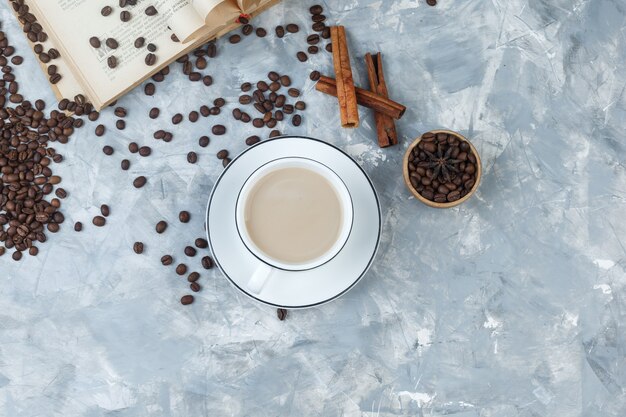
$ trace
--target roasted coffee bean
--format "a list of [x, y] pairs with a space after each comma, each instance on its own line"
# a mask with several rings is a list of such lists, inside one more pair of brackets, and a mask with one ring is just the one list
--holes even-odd
[[240, 42], [241, 40], [241, 36], [236, 34], [229, 36], [229, 42], [232, 44], [236, 44]]
[[323, 11], [323, 7], [320, 5], [314, 5], [310, 7], [310, 13], [313, 15], [321, 14]]
[[264, 127], [265, 123], [264, 123], [263, 119], [259, 118], [254, 118], [252, 122], [253, 126], [257, 128], [261, 128]]
[[330, 39], [331, 37], [330, 29], [329, 27], [325, 27], [322, 31], [321, 33], [321, 37], [324, 39]]
[[91, 37], [89, 40], [90, 45], [94, 48], [100, 48], [101, 44], [101, 42], [98, 37], [93, 36], [95, 37]]
[[289, 104], [285, 104], [283, 107], [283, 112], [286, 114], [292, 114], [294, 111], [294, 106]]
[[162, 265], [167, 266], [171, 265], [174, 261], [172, 256], [170, 255], [165, 255], [161, 257], [161, 261]]
[[155, 64], [156, 62], [156, 55], [152, 53], [148, 53], [145, 57], [144, 61], [146, 65], [151, 66]]
[[112, 49], [117, 49], [118, 47], [119, 46], [117, 41], [113, 38], [107, 38], [105, 42], [108, 47]]
[[264, 92], [268, 90], [269, 88], [268, 84], [264, 81], [259, 81], [256, 85], [257, 89], [262, 92]]
[[144, 88], [144, 93], [149, 96], [151, 96], [155, 94], [155, 85], [152, 83], [150, 82], [146, 84]]
[[149, 112], [149, 116], [151, 119], [155, 119], [159, 116], [160, 112], [160, 109], [155, 107], [153, 107]]
[[202, 70], [206, 69], [207, 65], [207, 60], [203, 57], [198, 57], [196, 60], [195, 65], [197, 69]]
[[67, 193], [65, 189], [61, 188], [57, 188], [55, 191], [55, 195], [59, 198], [61, 199], [65, 199], [67, 197]]
[[312, 34], [307, 37], [307, 43], [310, 45], [315, 45], [319, 43], [320, 41], [320, 35], [318, 34]]
[[182, 297], [180, 301], [182, 305], [189, 305], [193, 303], [194, 301], [194, 297], [191, 295], [186, 295]]
[[142, 254], [144, 250], [144, 244], [141, 242], [135, 242], [133, 246], [133, 249], [136, 254]]
[[188, 163], [193, 164], [194, 164], [197, 162], [198, 158], [197, 154], [194, 152], [192, 151], [187, 154], [187, 159]]
[[430, 6], [436, 6], [437, 4], [437, 0], [426, 0], [426, 3]]
[[210, 115], [219, 115], [221, 113], [221, 109], [218, 107], [213, 107], [211, 108], [210, 109]]
[[317, 81], [319, 80], [321, 76], [320, 72], [315, 70], [310, 73], [310, 76], [309, 76], [312, 81]]
[[279, 38], [283, 38], [285, 34], [285, 28], [281, 25], [280, 25], [275, 28], [275, 30], [276, 36]]
[[106, 6], [102, 8], [101, 11], [102, 16], [109, 16], [112, 12], [113, 11], [112, 7], [108, 6]]
[[267, 35], [267, 31], [263, 28], [257, 28], [255, 32], [257, 36], [262, 38], [266, 36]]
[[308, 59], [308, 57], [306, 53], [302, 51], [299, 51], [296, 55], [296, 56], [300, 62], [306, 62]]
[[301, 125], [302, 119], [300, 115], [297, 114], [292, 117], [292, 122], [293, 126], [297, 126], [296, 127]]
[[286, 319], [287, 315], [287, 310], [282, 308], [278, 308], [277, 311], [277, 316], [280, 321], [284, 321]]
[[125, 171], [129, 169], [130, 167], [130, 161], [127, 159], [125, 159], [121, 161], [121, 169]]
[[107, 60], [107, 64], [109, 67], [110, 68], [115, 68], [117, 65], [117, 60], [115, 56], [111, 55], [112, 56], [109, 56]]
[[246, 36], [250, 35], [253, 31], [254, 30], [252, 25], [248, 24], [245, 24], [242, 28], [242, 33]]
[[200, 278], [200, 274], [197, 272], [192, 272], [188, 275], [187, 279], [189, 283], [195, 282]]
[[130, 142], [128, 146], [129, 151], [132, 153], [137, 153], [139, 150], [139, 145], [135, 142]]
[[204, 269], [208, 269], [206, 270], [213, 268], [214, 263], [211, 257], [209, 256], [204, 256], [201, 261], [201, 263]]
[[236, 120], [240, 120], [242, 115], [242, 111], [238, 108], [234, 108], [232, 112], [233, 118]]
[[166, 221], [162, 220], [156, 224], [155, 229], [158, 234], [162, 234], [167, 229], [168, 225]]
[[216, 125], [212, 127], [212, 133], [215, 135], [224, 135], [226, 132], [226, 127], [222, 125]]
[[100, 124], [96, 126], [95, 131], [96, 136], [100, 137], [104, 135], [105, 131], [105, 126], [101, 124]]
[[193, 123], [197, 122], [199, 118], [199, 113], [196, 111], [191, 111], [188, 116], [189, 121]]
[[291, 33], [297, 33], [299, 30], [299, 26], [296, 24], [293, 23], [286, 25], [286, 30]]
[[114, 153], [114, 149], [110, 146], [109, 145], [105, 145], [103, 148], [103, 152], [108, 156], [112, 155]]
[[175, 270], [176, 274], [181, 276], [186, 274], [187, 270], [187, 266], [186, 265], [181, 263], [182, 264], [177, 265], [176, 269]]
[[319, 48], [316, 46], [309, 46], [307, 50], [308, 53], [311, 54], [317, 54], [319, 52]]
[[323, 22], [316, 22], [312, 25], [312, 29], [317, 32], [322, 32], [326, 27], [325, 23]]
[[100, 216], [95, 216], [92, 220], [92, 222], [95, 226], [100, 227], [104, 226], [106, 224], [106, 220], [104, 217]]
[[12, 254], [12, 258], [14, 261], [18, 261], [21, 260], [22, 256], [22, 252], [18, 250], [17, 250]]
[[192, 282], [190, 285], [190, 289], [194, 292], [199, 292], [201, 290], [201, 286], [196, 282]]
[[155, 44], [151, 43], [149, 43], [146, 48], [149, 52], [156, 52], [157, 48]]
[[242, 112], [241, 119], [241, 121], [245, 123], [249, 123], [251, 121], [251, 117], [248, 113], [244, 112]]
[[315, 14], [317, 15], [313, 15], [311, 19], [312, 21], [317, 23], [318, 22], [323, 22], [326, 20], [326, 16], [322, 14]]
[[274, 82], [279, 80], [280, 79], [280, 75], [276, 72], [274, 71], [270, 71], [268, 74], [268, 78], [269, 80]]
[[217, 107], [222, 107], [224, 106], [226, 102], [224, 98], [218, 98], [214, 100], [213, 104]]
[[126, 124], [124, 120], [117, 120], [116, 123], [116, 128], [119, 130], [124, 130], [126, 126]]
[[208, 247], [208, 243], [205, 239], [201, 238], [197, 238], [194, 243], [197, 248], [203, 249]]
[[221, 149], [216, 155], [219, 160], [220, 158], [220, 160], [225, 158], [228, 157], [229, 152], [225, 149]]
[[172, 118], [172, 123], [176, 125], [177, 124], [181, 123], [183, 119], [183, 115], [179, 113], [176, 113]]
[[306, 103], [302, 101], [297, 101], [295, 104], [295, 108], [302, 111], [306, 109]]
[[151, 153], [151, 148], [148, 146], [143, 146], [138, 149], [138, 151], [140, 156], [145, 157], [149, 156]]
[[100, 208], [101, 213], [104, 217], [108, 217], [110, 214], [110, 209], [108, 205], [104, 204], [102, 204]]
[[136, 178], [135, 178], [133, 182], [133, 186], [136, 188], [140, 188], [144, 186], [146, 184], [147, 180], [145, 176], [140, 176]]
[[251, 90], [252, 86], [252, 84], [248, 82], [244, 82], [241, 86], [240, 88], [242, 92], [247, 92]]
[[74, 230], [77, 232], [83, 231], [82, 230], [83, 226], [81, 222], [75, 222], [74, 226]]
[[204, 105], [203, 104], [200, 108], [200, 114], [204, 117], [208, 117], [210, 114], [210, 110], [208, 106]]
[[325, 46], [325, 50], [328, 52], [332, 53], [332, 43], [329, 43]]
[[120, 19], [122, 22], [126, 22], [130, 21], [131, 17], [131, 13], [125, 10], [121, 12], [120, 13]]
[[153, 6], [150, 6], [145, 9], [145, 14], [149, 16], [153, 16], [157, 14], [158, 13], [157, 9]]
[[260, 138], [258, 136], [254, 135], [249, 137], [245, 140], [245, 142], [247, 146], [251, 146], [259, 142], [260, 140]]
[[216, 45], [214, 42], [210, 42], [207, 46], [207, 56], [210, 58], [214, 58], [217, 54], [217, 50]]
[[145, 43], [145, 38], [143, 37], [138, 37], [134, 42], [134, 47], [139, 49], [143, 47]]
[[203, 136], [199, 138], [199, 146], [203, 147], [207, 147], [209, 145], [210, 141], [209, 137], [205, 136]]
[[189, 257], [194, 257], [197, 253], [196, 249], [190, 246], [186, 246], [184, 250], [185, 255]]
[[222, 160], [222, 166], [225, 168], [230, 164], [231, 160], [230, 158], [226, 158]]

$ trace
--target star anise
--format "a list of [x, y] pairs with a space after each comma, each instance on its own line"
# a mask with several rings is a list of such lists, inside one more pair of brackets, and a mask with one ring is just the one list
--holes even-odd
[[450, 182], [459, 171], [456, 165], [463, 161], [451, 158], [454, 147], [449, 146], [445, 152], [444, 151], [441, 143], [438, 144], [436, 153], [432, 153], [428, 151], [424, 150], [424, 152], [427, 156], [427, 160], [419, 163], [418, 165], [424, 167], [432, 169], [432, 174], [431, 179], [437, 179], [440, 175], [446, 182]]

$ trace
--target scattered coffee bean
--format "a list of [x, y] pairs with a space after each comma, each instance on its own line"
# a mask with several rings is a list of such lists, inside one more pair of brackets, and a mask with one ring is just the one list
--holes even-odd
[[319, 52], [319, 48], [316, 46], [309, 46], [307, 50], [308, 53], [311, 54], [317, 54]]
[[125, 171], [129, 169], [130, 167], [130, 161], [127, 159], [123, 159], [121, 162], [121, 169]]
[[194, 301], [194, 297], [191, 295], [186, 295], [182, 297], [180, 301], [182, 305], [189, 305], [193, 303]]
[[300, 115], [297, 114], [292, 117], [292, 122], [293, 126], [297, 126], [296, 127], [301, 125], [302, 119]]
[[158, 234], [160, 234], [164, 233], [168, 226], [167, 222], [163, 220], [161, 220], [156, 224], [155, 229]]
[[146, 65], [151, 66], [155, 64], [156, 62], [156, 55], [152, 53], [148, 53], [145, 57], [145, 59], [144, 61]]
[[323, 11], [323, 7], [320, 5], [314, 5], [310, 7], [310, 13], [313, 15], [321, 14]]
[[183, 115], [179, 113], [176, 113], [172, 118], [172, 123], [176, 125], [177, 124], [181, 123], [183, 119]]
[[100, 137], [104, 135], [105, 131], [105, 126], [101, 124], [100, 124], [96, 126], [95, 131], [96, 136]]
[[312, 29], [317, 32], [322, 32], [326, 27], [327, 26], [323, 23], [325, 22], [316, 22], [312, 25]]
[[266, 36], [267, 35], [267, 31], [263, 28], [257, 28], [256, 31], [256, 35], [261, 38]]
[[209, 145], [210, 141], [210, 140], [207, 136], [203, 136], [199, 138], [199, 146], [203, 147], [207, 147]]
[[91, 37], [89, 40], [90, 45], [94, 48], [100, 48], [101, 44], [101, 42], [98, 37], [93, 36], [95, 37]]
[[107, 38], [105, 42], [108, 47], [112, 49], [117, 49], [118, 47], [119, 46], [117, 41], [113, 38]]
[[280, 131], [278, 130], [272, 130], [269, 135], [269, 138], [273, 138], [278, 137], [282, 135]]
[[22, 256], [22, 252], [18, 250], [17, 250], [12, 254], [12, 258], [14, 261], [18, 261], [21, 260]]
[[319, 22], [323, 22], [326, 20], [326, 16], [322, 14], [317, 14], [312, 16], [311, 20], [316, 23]]
[[321, 73], [320, 72], [315, 70], [310, 73], [310, 79], [313, 81], [318, 81], [320, 79], [321, 75]]
[[187, 211], [180, 211], [179, 216], [179, 221], [182, 223], [188, 223], [190, 220], [190, 213]]
[[308, 59], [308, 57], [306, 53], [302, 51], [299, 51], [296, 55], [299, 61], [302, 62], [306, 62]]
[[115, 68], [117, 65], [117, 60], [115, 56], [111, 55], [112, 56], [109, 56], [107, 60], [107, 65], [108, 63], [109, 68]]
[[250, 35], [253, 31], [254, 30], [252, 25], [248, 24], [245, 24], [242, 28], [242, 33], [246, 36]]
[[286, 28], [287, 32], [293, 33], [297, 33], [299, 30], [299, 26], [296, 24], [293, 23], [291, 24], [286, 25]]
[[112, 7], [108, 6], [106, 6], [102, 8], [101, 11], [102, 16], [109, 16], [112, 12], [113, 11]]
[[124, 120], [117, 120], [116, 123], [116, 128], [119, 130], [124, 130], [126, 126], [126, 124]]
[[224, 135], [226, 132], [226, 127], [222, 125], [216, 125], [212, 127], [212, 133], [215, 135]]
[[157, 48], [157, 46], [153, 43], [149, 43], [146, 48], [150, 52], [156, 52]]
[[65, 189], [61, 188], [57, 188], [55, 191], [55, 195], [59, 198], [61, 199], [65, 199], [67, 197], [67, 193]]
[[103, 153], [108, 156], [112, 155], [114, 153], [114, 149], [110, 146], [109, 145], [105, 145], [103, 148]]
[[172, 256], [170, 255], [165, 255], [161, 257], [161, 262], [163, 266], [168, 266], [172, 264], [173, 262], [174, 261]]
[[201, 263], [204, 269], [208, 269], [206, 270], [213, 268], [214, 263], [211, 257], [209, 256], [204, 256], [201, 261]]
[[133, 182], [133, 186], [136, 188], [140, 188], [144, 186], [146, 184], [147, 180], [145, 176], [140, 176], [136, 178], [135, 178]]
[[144, 88], [144, 93], [149, 96], [151, 96], [155, 94], [155, 86], [154, 84], [149, 82], [149, 83], [146, 84]]
[[184, 250], [185, 255], [189, 257], [195, 257], [197, 252], [196, 249], [190, 246], [186, 246]]
[[143, 37], [138, 37], [134, 42], [134, 47], [138, 49], [143, 47], [145, 43], [145, 38]]
[[259, 136], [254, 135], [249, 137], [245, 140], [245, 142], [247, 146], [251, 146], [259, 142], [260, 140]]
[[193, 164], [197, 163], [198, 157], [196, 153], [192, 151], [187, 154], [187, 159], [188, 163]]
[[139, 150], [139, 145], [135, 142], [130, 142], [128, 146], [129, 152], [133, 153], [137, 153]]
[[241, 36], [236, 34], [229, 36], [229, 42], [232, 44], [236, 44], [240, 42], [241, 40]]
[[300, 96], [300, 94], [301, 94], [299, 90], [295, 88], [290, 88], [288, 91], [288, 95], [295, 98]]
[[160, 109], [155, 107], [153, 107], [149, 112], [149, 117], [152, 119], [157, 119], [160, 113]]
[[201, 238], [197, 238], [194, 243], [197, 248], [203, 249], [208, 247], [208, 243], [205, 239]]
[[120, 19], [122, 22], [126, 22], [130, 21], [131, 17], [131, 13], [125, 10], [120, 13]]
[[102, 204], [100, 208], [101, 213], [104, 217], [108, 217], [110, 214], [110, 209], [108, 205], [104, 204]]
[[81, 222], [75, 222], [74, 226], [74, 230], [77, 232], [83, 231], [82, 230], [83, 226]]
[[102, 227], [106, 224], [106, 220], [104, 217], [100, 216], [96, 216], [92, 219], [92, 223], [96, 226], [98, 227]]
[[182, 264], [177, 265], [176, 269], [175, 270], [176, 274], [181, 276], [186, 274], [187, 270], [187, 266], [186, 265], [181, 263]]
[[325, 50], [328, 52], [332, 53], [332, 43], [329, 43], [325, 46]]
[[151, 148], [148, 146], [143, 146], [138, 149], [139, 155], [143, 157], [147, 157], [151, 155]]
[[133, 246], [133, 249], [136, 254], [142, 254], [144, 250], [144, 244], [141, 242], [135, 242]]
[[252, 87], [251, 83], [248, 82], [244, 82], [240, 87], [242, 92], [246, 92], [250, 91]]
[[145, 9], [145, 14], [149, 16], [153, 16], [157, 14], [158, 13], [157, 9], [153, 6], [150, 6]]
[[199, 292], [201, 290], [201, 286], [196, 282], [192, 282], [190, 285], [190, 289], [194, 292]]
[[437, 0], [426, 0], [426, 3], [430, 6], [436, 6], [437, 4]]
[[200, 274], [197, 272], [191, 272], [188, 276], [187, 278], [188, 282], [195, 282], [200, 278]]
[[287, 315], [287, 310], [282, 308], [278, 308], [277, 311], [277, 316], [280, 321], [284, 321], [286, 319]]

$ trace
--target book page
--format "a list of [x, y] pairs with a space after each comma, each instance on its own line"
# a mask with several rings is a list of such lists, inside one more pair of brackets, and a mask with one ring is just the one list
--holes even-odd
[[[144, 13], [145, 1], [125, 8], [133, 15], [129, 22], [122, 22], [119, 17], [120, 8], [115, 6], [112, 15], [104, 16], [100, 13], [103, 3], [85, 0], [33, 0], [29, 2], [39, 11], [38, 15], [46, 21], [50, 36], [54, 38], [63, 58], [70, 62], [79, 81], [89, 91], [85, 91], [97, 107], [119, 94], [167, 61], [184, 51], [186, 46], [181, 42], [173, 42], [170, 38], [172, 31], [168, 29], [169, 20], [176, 9], [168, 9], [167, 6], [177, 2], [180, 11], [185, 8], [195, 12], [189, 0], [158, 0], [153, 3], [159, 12], [156, 16], [148, 16]], [[134, 40], [140, 36], [146, 38], [146, 43], [154, 43], [157, 47], [157, 62], [155, 66], [147, 66], [144, 61], [147, 52], [146, 48], [134, 48]], [[101, 40], [102, 46], [96, 49], [88, 43], [91, 36], [96, 36]], [[110, 37], [115, 39], [120, 46], [116, 49], [106, 47], [105, 40]], [[109, 68], [106, 61], [111, 55], [117, 58], [117, 68]]]

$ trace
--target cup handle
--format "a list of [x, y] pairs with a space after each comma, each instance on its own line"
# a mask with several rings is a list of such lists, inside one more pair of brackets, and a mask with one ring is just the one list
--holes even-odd
[[262, 262], [252, 275], [250, 279], [247, 284], [248, 290], [254, 294], [258, 294], [261, 292], [270, 276], [275, 269]]

